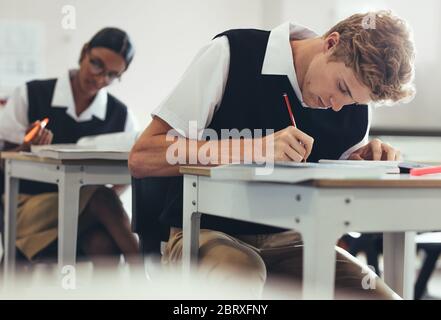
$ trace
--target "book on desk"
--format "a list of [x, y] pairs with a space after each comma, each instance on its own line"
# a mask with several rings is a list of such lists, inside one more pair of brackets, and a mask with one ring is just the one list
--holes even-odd
[[124, 149], [104, 147], [82, 146], [75, 144], [54, 144], [50, 145], [31, 145], [31, 154], [39, 157], [56, 159], [63, 160], [90, 159], [121, 160], [128, 160], [129, 150], [124, 150]]
[[384, 162], [380, 163], [370, 163], [367, 165], [359, 161], [351, 163], [332, 163], [328, 161], [319, 163], [275, 162], [273, 168], [264, 165], [252, 164], [236, 164], [222, 165], [211, 169], [211, 178], [215, 179], [226, 180], [263, 181], [274, 182], [297, 183], [310, 180], [323, 179], [378, 179], [388, 174], [399, 173], [398, 162], [394, 162], [388, 163]]
[[90, 159], [121, 160], [127, 160], [131, 148], [135, 141], [137, 136], [137, 132], [116, 132], [118, 133], [113, 133], [82, 137], [76, 144], [61, 144], [39, 145], [31, 145], [31, 154], [41, 157], [63, 160]]

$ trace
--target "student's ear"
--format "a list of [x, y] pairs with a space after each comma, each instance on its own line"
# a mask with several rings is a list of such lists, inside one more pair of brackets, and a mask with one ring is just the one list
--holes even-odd
[[328, 35], [325, 39], [324, 46], [324, 51], [327, 52], [334, 49], [338, 44], [340, 39], [340, 34], [337, 32], [332, 32], [332, 33]]
[[82, 48], [79, 60], [79, 63], [80, 65], [83, 60], [89, 48], [89, 43], [85, 43]]

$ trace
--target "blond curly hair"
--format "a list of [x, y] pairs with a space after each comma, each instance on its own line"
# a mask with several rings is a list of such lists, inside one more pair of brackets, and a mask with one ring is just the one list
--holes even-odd
[[370, 89], [372, 100], [377, 104], [391, 104], [410, 101], [415, 94], [415, 88], [413, 83], [415, 50], [411, 32], [406, 22], [395, 16], [389, 11], [380, 11], [361, 14], [355, 14], [340, 22], [324, 34], [323, 39], [335, 32], [339, 33], [341, 39], [330, 56], [329, 61], [342, 62], [354, 71], [358, 80]]

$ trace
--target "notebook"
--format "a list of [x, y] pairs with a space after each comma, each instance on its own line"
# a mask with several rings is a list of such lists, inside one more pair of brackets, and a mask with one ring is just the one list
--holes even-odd
[[362, 166], [368, 168], [383, 168], [388, 171], [386, 172], [389, 173], [400, 173], [399, 165], [402, 161], [385, 161], [351, 160], [337, 160], [321, 159], [318, 163], [325, 164], [341, 165], [350, 166], [354, 165], [357, 166]]
[[113, 148], [107, 147], [103, 148], [91, 146], [83, 146], [75, 144], [54, 144], [50, 145], [31, 145], [31, 153], [40, 157], [50, 158], [64, 160], [89, 159], [121, 160], [128, 160], [129, 150], [122, 150], [119, 148]]
[[296, 183], [304, 181], [322, 179], [378, 179], [388, 173], [389, 168], [379, 167], [372, 167], [352, 164], [348, 165], [328, 163], [306, 163], [284, 162], [276, 162], [273, 168], [262, 165], [254, 164], [236, 164], [222, 165], [211, 169], [211, 178], [215, 179], [224, 180], [264, 181], [273, 182]]

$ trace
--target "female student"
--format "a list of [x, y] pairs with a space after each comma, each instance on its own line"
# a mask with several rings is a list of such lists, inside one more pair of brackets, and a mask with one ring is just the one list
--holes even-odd
[[[127, 33], [117, 28], [104, 28], [93, 36], [82, 48], [79, 61], [79, 69], [68, 71], [57, 79], [34, 80], [15, 90], [0, 119], [0, 139], [6, 142], [5, 149], [17, 150], [29, 150], [31, 144], [76, 143], [81, 137], [120, 132], [132, 132], [136, 130], [136, 125], [127, 108], [123, 103], [107, 92], [105, 88], [113, 82], [119, 80], [130, 64], [134, 55], [134, 48]], [[129, 219], [117, 195], [116, 188], [112, 189], [101, 186], [87, 186], [82, 188], [80, 196], [80, 212], [78, 232], [78, 252], [98, 261], [103, 257], [118, 257], [115, 261], [119, 261], [119, 255], [123, 254], [126, 260], [135, 259], [138, 251], [138, 243], [135, 235], [131, 232]], [[21, 181], [19, 203], [17, 215], [17, 238], [16, 245], [20, 253], [29, 260], [56, 255], [57, 239], [58, 196], [56, 185], [26, 181]], [[39, 129], [34, 136], [26, 135], [36, 124]], [[39, 126], [40, 121], [46, 118], [50, 119], [46, 127]]]

